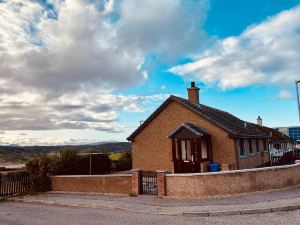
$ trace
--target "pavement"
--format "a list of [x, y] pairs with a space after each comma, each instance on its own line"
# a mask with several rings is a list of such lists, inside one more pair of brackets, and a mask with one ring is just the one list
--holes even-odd
[[135, 213], [125, 211], [96, 209], [89, 208], [49, 205], [44, 205], [16, 202], [0, 202], [0, 224], [3, 225], [83, 225], [160, 225], [168, 224], [177, 225], [259, 225], [300, 225], [300, 210], [297, 210], [250, 215], [236, 215], [204, 217], [169, 216], [165, 215], [158, 215]]
[[203, 217], [214, 216], [239, 215], [256, 214], [268, 213], [273, 212], [288, 211], [300, 209], [300, 188], [295, 188], [291, 189], [288, 189], [239, 195], [218, 198], [196, 199], [183, 199], [157, 198], [153, 196], [149, 196], [143, 195], [138, 197], [120, 196], [93, 194], [52, 192], [31, 196], [16, 197], [8, 199], [9, 201], [28, 203], [47, 205], [64, 206], [86, 208], [124, 211], [132, 213], [177, 216]]

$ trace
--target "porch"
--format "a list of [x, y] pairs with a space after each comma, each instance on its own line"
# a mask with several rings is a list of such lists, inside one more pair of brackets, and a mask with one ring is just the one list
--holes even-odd
[[197, 173], [208, 172], [208, 164], [212, 161], [211, 140], [211, 135], [201, 128], [193, 124], [189, 123], [184, 123], [177, 128], [168, 136], [172, 142], [172, 151], [173, 173]]

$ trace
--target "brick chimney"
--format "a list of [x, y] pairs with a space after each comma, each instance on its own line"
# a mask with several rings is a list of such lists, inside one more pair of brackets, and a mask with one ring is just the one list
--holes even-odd
[[257, 119], [257, 124], [260, 126], [264, 125], [262, 123], [262, 119], [259, 115]]
[[195, 82], [191, 82], [191, 87], [189, 88], [187, 88], [188, 94], [188, 100], [196, 104], [200, 104], [199, 99], [199, 90], [200, 90], [199, 88], [195, 86]]

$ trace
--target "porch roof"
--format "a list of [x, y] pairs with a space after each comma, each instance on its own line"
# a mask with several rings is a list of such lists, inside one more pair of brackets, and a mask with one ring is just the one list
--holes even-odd
[[168, 135], [168, 137], [172, 139], [179, 138], [198, 138], [204, 136], [209, 136], [211, 135], [204, 130], [196, 125], [189, 123], [184, 123], [182, 124]]

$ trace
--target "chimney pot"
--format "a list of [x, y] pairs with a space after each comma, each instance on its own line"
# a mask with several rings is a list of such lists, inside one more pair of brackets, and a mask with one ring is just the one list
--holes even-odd
[[189, 88], [187, 88], [188, 94], [188, 100], [193, 103], [196, 104], [200, 104], [199, 99], [199, 90], [201, 90], [197, 87], [196, 86], [194, 81], [192, 82], [191, 83], [191, 87]]

